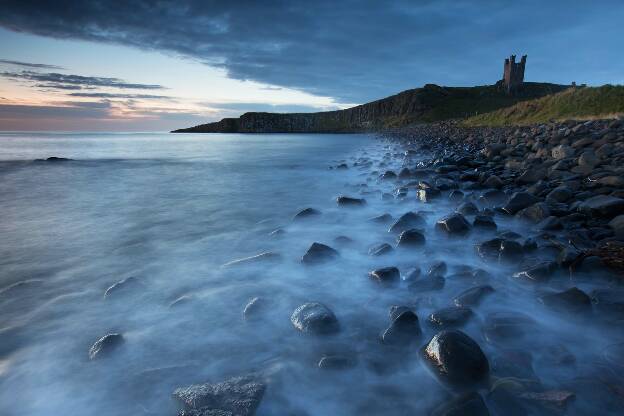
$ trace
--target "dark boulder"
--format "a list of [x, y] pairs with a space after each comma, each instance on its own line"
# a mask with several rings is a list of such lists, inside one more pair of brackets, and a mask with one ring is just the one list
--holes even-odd
[[437, 221], [436, 225], [436, 229], [445, 233], [451, 236], [457, 236], [464, 235], [470, 231], [470, 225], [463, 215], [459, 213], [454, 213], [443, 218]]
[[109, 355], [112, 351], [120, 346], [124, 342], [124, 338], [121, 334], [117, 333], [111, 333], [104, 336], [94, 343], [89, 350], [89, 358], [92, 360], [103, 357]]
[[403, 310], [393, 319], [389, 327], [381, 334], [381, 339], [384, 344], [393, 345], [407, 345], [417, 340], [421, 336], [421, 331], [417, 315], [412, 310]]
[[468, 201], [461, 204], [457, 207], [456, 211], [461, 214], [464, 215], [473, 215], [477, 214], [479, 210], [478, 209], [476, 205], [472, 202]]
[[418, 227], [422, 227], [426, 224], [424, 218], [419, 214], [412, 212], [407, 212], [400, 217], [389, 229], [388, 232], [398, 234], [406, 230]]
[[468, 289], [462, 292], [454, 298], [454, 304], [459, 307], [466, 307], [475, 306], [479, 304], [486, 296], [494, 292], [494, 290], [491, 286], [487, 285], [480, 285]]
[[380, 177], [380, 180], [393, 180], [397, 179], [397, 176], [395, 172], [389, 170], [389, 171], [384, 172]]
[[392, 221], [392, 217], [390, 214], [387, 213], [383, 214], [372, 218], [371, 217], [369, 221], [377, 223], [381, 223], [383, 224]]
[[329, 355], [324, 355], [318, 363], [318, 368], [326, 370], [343, 370], [351, 368], [355, 366], [357, 362], [354, 357], [346, 355], [334, 354]]
[[218, 383], [211, 383], [192, 385], [176, 389], [173, 393], [173, 397], [180, 401], [184, 405], [186, 414], [219, 416], [225, 415], [248, 416], [253, 416], [261, 401], [266, 389], [266, 383], [254, 375], [237, 377]]
[[254, 264], [267, 263], [274, 263], [280, 260], [282, 256], [278, 253], [272, 252], [264, 252], [259, 254], [241, 259], [237, 259], [224, 264], [222, 267], [227, 268], [231, 267], [246, 266]]
[[513, 277], [517, 279], [533, 282], [543, 282], [549, 280], [557, 269], [557, 264], [554, 262], [545, 261], [534, 265], [527, 268], [519, 272], [513, 274]]
[[312, 208], [305, 208], [296, 214], [293, 218], [294, 221], [297, 221], [310, 218], [312, 217], [316, 217], [321, 215], [321, 213], [319, 210]]
[[434, 199], [439, 197], [441, 195], [441, 191], [439, 189], [435, 188], [429, 188], [427, 189], [419, 189], [417, 195], [418, 195], [418, 199], [423, 202], [429, 202]]
[[429, 315], [429, 322], [434, 326], [443, 329], [462, 326], [474, 315], [471, 309], [467, 307], [454, 306], [452, 307], [447, 307], [434, 312]]
[[543, 202], [538, 202], [518, 212], [517, 216], [518, 215], [531, 221], [537, 223], [549, 217], [550, 215], [550, 210], [547, 204]]
[[400, 280], [400, 273], [398, 268], [394, 267], [387, 267], [374, 270], [369, 273], [370, 278], [378, 283], [389, 285], [387, 284], [397, 284]]
[[356, 198], [345, 196], [340, 196], [336, 198], [336, 201], [339, 206], [362, 206], [366, 204], [366, 200], [362, 198]]
[[66, 162], [73, 161], [73, 159], [61, 157], [57, 157], [53, 156], [54, 157], [49, 157], [46, 159], [36, 159], [33, 161], [38, 162], [48, 162], [53, 163]]
[[397, 247], [404, 248], [409, 248], [420, 247], [425, 244], [425, 238], [421, 230], [415, 229], [410, 229], [402, 232], [399, 236], [397, 240]]
[[421, 350], [425, 361], [435, 374], [443, 381], [452, 385], [467, 386], [476, 385], [486, 381], [489, 375], [489, 362], [478, 344], [466, 334], [458, 330], [443, 330], [434, 336], [428, 344]]
[[559, 292], [545, 295], [540, 297], [540, 301], [545, 305], [556, 310], [577, 313], [586, 312], [591, 310], [591, 298], [583, 291], [575, 287], [561, 292]]
[[266, 299], [261, 297], [254, 297], [247, 303], [243, 311], [243, 318], [248, 321], [253, 319], [257, 319], [263, 311], [267, 310], [268, 303]]
[[368, 254], [372, 256], [379, 256], [390, 253], [394, 250], [392, 246], [390, 244], [386, 243], [381, 243], [372, 247], [368, 250]]
[[497, 229], [497, 225], [492, 216], [486, 215], [476, 215], [473, 222], [473, 227], [477, 228], [494, 230]]
[[444, 276], [447, 272], [447, 268], [448, 270], [447, 264], [443, 261], [435, 261], [429, 268], [427, 272], [428, 277], [429, 276]]
[[298, 307], [293, 313], [291, 317], [291, 321], [294, 327], [300, 331], [305, 333], [320, 334], [329, 334], [337, 332], [339, 328], [338, 320], [332, 311], [326, 306], [317, 302], [309, 302]]
[[539, 198], [536, 197], [526, 192], [517, 192], [512, 195], [503, 208], [503, 210], [512, 215], [516, 214], [517, 212], [534, 204], [539, 202]]
[[306, 264], [316, 264], [332, 260], [338, 257], [339, 253], [334, 249], [326, 245], [320, 243], [314, 242], [309, 248], [302, 258], [302, 262]]
[[524, 249], [522, 244], [518, 242], [513, 240], [503, 239], [501, 242], [499, 256], [499, 262], [503, 262], [514, 263], [520, 262], [524, 257]]
[[118, 295], [125, 294], [132, 290], [132, 289], [140, 287], [141, 283], [139, 279], [135, 277], [129, 277], [115, 283], [108, 288], [107, 289], [104, 294], [104, 298], [108, 298], [114, 295]]
[[483, 332], [485, 337], [488, 342], [499, 343], [511, 343], [516, 342], [527, 336], [536, 333], [536, 322], [528, 316], [520, 313], [512, 312], [496, 312], [486, 316], [483, 326]]
[[624, 199], [605, 195], [599, 195], [588, 199], [579, 205], [578, 210], [583, 213], [595, 218], [600, 218], [609, 219], [624, 214]]

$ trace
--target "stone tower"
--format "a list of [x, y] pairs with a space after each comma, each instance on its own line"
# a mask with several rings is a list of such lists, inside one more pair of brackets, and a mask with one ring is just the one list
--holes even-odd
[[523, 55], [520, 62], [518, 63], [515, 62], [516, 56], [511, 54], [510, 58], [505, 59], [504, 66], [503, 82], [505, 89], [508, 94], [512, 94], [521, 88], [524, 80], [524, 74], [526, 62], [527, 55]]

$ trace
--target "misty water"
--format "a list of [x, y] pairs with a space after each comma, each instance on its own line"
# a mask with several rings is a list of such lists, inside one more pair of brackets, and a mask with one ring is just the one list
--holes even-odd
[[[422, 204], [411, 189], [405, 198], [382, 198], [383, 193], [393, 194], [398, 183], [376, 180], [381, 171], [416, 165], [419, 154], [406, 161], [402, 148], [365, 135], [181, 135], [159, 134], [1, 134], [0, 145], [0, 415], [174, 415], [180, 406], [170, 396], [176, 387], [221, 380], [258, 371], [272, 378], [257, 415], [303, 415], [424, 414], [457, 393], [437, 380], [422, 363], [418, 351], [439, 329], [427, 322], [430, 312], [452, 305], [455, 295], [477, 284], [490, 284], [495, 290], [473, 309], [474, 315], [460, 328], [479, 343], [496, 375], [540, 381], [546, 389], [576, 388], [577, 398], [569, 412], [581, 415], [600, 408], [603, 391], [587, 393], [604, 372], [616, 372], [623, 363], [613, 359], [607, 346], [622, 341], [621, 326], [599, 316], [589, 318], [548, 310], [538, 300], [538, 292], [577, 286], [589, 292], [603, 284], [590, 275], [572, 282], [562, 278], [538, 287], [513, 281], [510, 268], [483, 263], [474, 254], [474, 243], [493, 237], [495, 232], [474, 232], [462, 239], [448, 239], [434, 232], [434, 222], [455, 209], [448, 198]], [[390, 224], [369, 221], [384, 212], [396, 218], [410, 210], [424, 210], [426, 246], [377, 257], [367, 254], [371, 246], [385, 242], [395, 246], [397, 236], [388, 232]], [[416, 266], [424, 272], [439, 259], [448, 263], [447, 281], [442, 290], [415, 292], [401, 284], [391, 287], [375, 285], [366, 275], [375, 268], [396, 265], [404, 276]], [[405, 350], [381, 344], [379, 335], [389, 324], [388, 310], [393, 305], [410, 305], [418, 316], [423, 333], [417, 344]], [[308, 301], [322, 302], [335, 312], [341, 328], [336, 335], [314, 336], [299, 333], [289, 320], [296, 307]], [[300, 259], [312, 242], [325, 243], [339, 250], [340, 258], [319, 266], [304, 266]], [[126, 341], [106, 357], [90, 361], [88, 352], [92, 344], [107, 333], [121, 333]], [[509, 334], [487, 330], [489, 318], [510, 315], [527, 318]], [[354, 366], [340, 370], [322, 370], [317, 365], [324, 353], [352, 357]], [[222, 268], [225, 263], [269, 251], [281, 254], [280, 260]], [[244, 305], [259, 295], [267, 302], [255, 320], [243, 320]], [[367, 204], [360, 208], [338, 207], [335, 200], [340, 194], [366, 198]], [[526, 224], [496, 218], [500, 229], [527, 233]], [[294, 223], [293, 215], [311, 206], [323, 215]], [[129, 277], [133, 283], [104, 297], [108, 287]], [[52, 156], [71, 158], [71, 162], [32, 162]], [[335, 241], [337, 236], [348, 236], [352, 243]], [[346, 162], [349, 169], [329, 169]], [[586, 397], [578, 393], [584, 385]]]

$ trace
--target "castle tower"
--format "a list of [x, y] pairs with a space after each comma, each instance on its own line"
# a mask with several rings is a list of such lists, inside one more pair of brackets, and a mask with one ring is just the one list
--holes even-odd
[[510, 58], [505, 59], [504, 65], [503, 82], [505, 89], [508, 94], [512, 94], [519, 90], [523, 86], [525, 68], [527, 55], [523, 55], [520, 62], [516, 64], [516, 56], [511, 54]]

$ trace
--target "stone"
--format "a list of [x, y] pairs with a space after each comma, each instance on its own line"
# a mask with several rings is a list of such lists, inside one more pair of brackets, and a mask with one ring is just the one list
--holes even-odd
[[521, 243], [513, 240], [503, 239], [500, 245], [499, 256], [498, 258], [499, 262], [515, 263], [519, 262], [523, 259], [524, 255], [524, 249]]
[[399, 173], [399, 175], [398, 175], [400, 179], [407, 179], [411, 177], [412, 175], [412, 174], [409, 168], [403, 168]]
[[394, 305], [390, 307], [389, 312], [389, 318], [390, 322], [392, 322], [405, 311], [411, 311], [411, 310], [408, 306], [404, 306]]
[[426, 225], [424, 218], [420, 215], [411, 211], [404, 214], [387, 230], [391, 233], [399, 234], [404, 231], [410, 229]]
[[140, 286], [141, 282], [135, 277], [129, 277], [115, 283], [108, 288], [107, 289], [104, 294], [104, 298], [108, 298], [116, 294], [122, 294], [127, 293], [131, 290]]
[[543, 202], [538, 202], [518, 212], [517, 216], [518, 215], [531, 221], [537, 223], [541, 221], [550, 216], [550, 210], [547, 204]]
[[453, 190], [449, 195], [449, 199], [454, 202], [458, 202], [462, 201], [464, 197], [464, 193], [462, 191], [458, 190]]
[[187, 412], [197, 411], [188, 415], [220, 415], [253, 416], [261, 401], [266, 389], [266, 384], [257, 377], [250, 375], [241, 377], [235, 377], [219, 383], [214, 383], [199, 384], [178, 388], [173, 393], [173, 397], [183, 404]]
[[470, 225], [463, 215], [459, 213], [455, 213], [447, 216], [437, 221], [436, 225], [436, 229], [445, 233], [450, 236], [458, 236], [467, 234], [470, 230]]
[[321, 263], [332, 260], [338, 257], [339, 253], [334, 249], [326, 245], [320, 243], [314, 242], [303, 256], [301, 261], [306, 264], [316, 264]]
[[490, 229], [494, 230], [497, 229], [497, 225], [493, 218], [491, 216], [487, 215], [476, 215], [473, 221], [473, 227], [478, 228], [486, 229]]
[[356, 360], [352, 357], [344, 355], [324, 355], [318, 363], [318, 368], [326, 370], [343, 370], [351, 368], [356, 365]]
[[592, 169], [601, 162], [599, 160], [596, 156], [593, 151], [584, 151], [580, 156], [578, 160], [578, 165], [582, 167]]
[[419, 189], [417, 195], [418, 195], [418, 199], [423, 202], [429, 202], [434, 199], [440, 196], [441, 194], [440, 190], [436, 188], [431, 188], [427, 189]]
[[394, 267], [387, 267], [374, 270], [369, 273], [369, 277], [378, 283], [387, 284], [397, 284], [400, 280], [400, 273], [398, 268]]
[[452, 385], [467, 386], [474, 386], [485, 382], [489, 375], [489, 362], [478, 344], [466, 334], [458, 330], [443, 330], [434, 336], [422, 350], [422, 354], [425, 361], [436, 375], [443, 381]]
[[342, 235], [334, 238], [334, 240], [333, 240], [336, 244], [344, 246], [353, 243], [353, 240], [346, 236]]
[[385, 172], [380, 176], [380, 180], [395, 180], [397, 177], [396, 173], [390, 170]]
[[443, 261], [435, 261], [430, 267], [427, 272], [427, 276], [443, 276], [446, 274], [447, 270], [447, 264]]
[[565, 145], [558, 145], [552, 149], [551, 154], [553, 159], [558, 160], [569, 158], [573, 156], [574, 156], [574, 149], [569, 146]]
[[536, 326], [536, 322], [528, 316], [520, 313], [504, 311], [506, 312], [496, 312], [488, 315], [485, 319], [483, 326], [483, 334], [488, 342], [503, 344], [508, 342], [513, 343], [518, 341], [527, 336], [535, 334]]
[[563, 225], [560, 219], [554, 216], [549, 216], [537, 224], [537, 228], [541, 230], [548, 231], [552, 231], [559, 230], [563, 229]]
[[119, 347], [124, 342], [124, 338], [121, 334], [117, 333], [111, 333], [102, 337], [97, 341], [93, 344], [89, 350], [89, 357], [91, 360], [98, 359], [104, 357], [108, 355], [115, 349]]
[[490, 190], [483, 193], [483, 194], [479, 199], [479, 201], [487, 205], [494, 206], [503, 203], [507, 199], [507, 195], [503, 192], [499, 190]]
[[568, 188], [564, 186], [559, 186], [548, 193], [546, 197], [546, 201], [551, 202], [555, 202], [564, 203], [571, 199], [573, 195], [572, 191]]
[[381, 334], [381, 339], [384, 344], [398, 346], [411, 344], [419, 338], [421, 334], [421, 331], [417, 315], [412, 310], [404, 310], [398, 314], [387, 329]]
[[574, 287], [564, 291], [545, 295], [539, 298], [543, 304], [553, 309], [560, 311], [564, 311], [576, 313], [591, 311], [591, 298], [583, 291], [575, 287]]
[[247, 303], [243, 311], [243, 319], [248, 320], [257, 319], [262, 312], [266, 310], [268, 302], [265, 298], [259, 297], [254, 297]]
[[624, 185], [624, 177], [620, 176], [610, 175], [596, 180], [597, 183], [604, 186], [615, 187], [623, 187]]
[[467, 307], [476, 306], [488, 295], [494, 292], [494, 289], [489, 285], [480, 285], [468, 289], [462, 292], [454, 298], [454, 304], [459, 307]]
[[548, 280], [552, 277], [558, 265], [554, 262], [550, 262], [546, 261], [537, 264], [530, 267], [525, 270], [513, 274], [514, 278], [532, 282], [543, 282]]
[[490, 413], [481, 395], [476, 392], [470, 392], [459, 396], [436, 408], [431, 414], [431, 416], [490, 416]]
[[310, 218], [312, 217], [316, 217], [321, 215], [321, 213], [319, 210], [312, 208], [305, 208], [296, 214], [293, 218], [294, 221], [297, 221]]
[[381, 223], [383, 224], [392, 221], [392, 217], [390, 214], [386, 213], [372, 218], [369, 221], [377, 223]]
[[48, 159], [35, 159], [34, 162], [44, 162], [59, 163], [73, 161], [73, 159], [61, 157], [57, 157], [53, 156], [51, 157], [46, 158]]
[[476, 205], [472, 202], [468, 201], [461, 204], [456, 210], [457, 212], [462, 214], [463, 215], [473, 215], [477, 214], [479, 210], [478, 209]]
[[578, 208], [579, 212], [581, 212], [591, 216], [591, 217], [598, 218], [610, 219], [616, 216], [624, 214], [624, 199], [614, 197], [605, 195], [597, 195], [586, 200], [581, 203]]
[[499, 177], [495, 175], [492, 175], [488, 177], [488, 178], [484, 183], [485, 186], [492, 188], [498, 189], [503, 188], [504, 184], [503, 180]]
[[612, 219], [608, 224], [610, 228], [612, 228], [616, 236], [620, 238], [624, 237], [624, 214], [622, 214]]
[[433, 326], [446, 329], [449, 328], [462, 326], [474, 315], [471, 309], [467, 307], [454, 306], [452, 307], [447, 307], [434, 312], [429, 315], [429, 321]]
[[517, 192], [512, 195], [503, 208], [503, 210], [512, 215], [516, 214], [517, 212], [534, 204], [539, 202], [539, 198], [536, 197], [526, 192]]
[[425, 243], [425, 238], [421, 231], [417, 229], [410, 229], [402, 232], [399, 236], [397, 240], [397, 247], [404, 248], [409, 248], [422, 247]]
[[517, 183], [522, 184], [532, 184], [544, 179], [546, 176], [546, 171], [543, 169], [527, 169], [516, 179]]
[[271, 252], [265, 252], [248, 257], [231, 261], [221, 266], [227, 268], [232, 267], [245, 266], [253, 264], [266, 263], [272, 263], [277, 261], [281, 259], [281, 255], [279, 253]]
[[291, 317], [291, 321], [294, 327], [300, 331], [305, 333], [316, 334], [332, 334], [338, 332], [339, 328], [339, 324], [335, 315], [328, 307], [321, 303], [315, 302], [308, 302], [298, 307], [293, 313]]
[[530, 402], [533, 405], [544, 410], [549, 413], [563, 414], [571, 402], [575, 400], [576, 395], [572, 392], [563, 390], [547, 390], [549, 391], [537, 392], [524, 392], [519, 394], [519, 397], [524, 401]]
[[381, 243], [372, 247], [368, 250], [368, 254], [372, 256], [379, 256], [383, 255], [388, 254], [394, 250], [392, 246], [390, 244], [386, 243]]
[[340, 196], [336, 198], [336, 201], [339, 206], [362, 206], [366, 204], [366, 200], [361, 198], [356, 198], [345, 196]]

